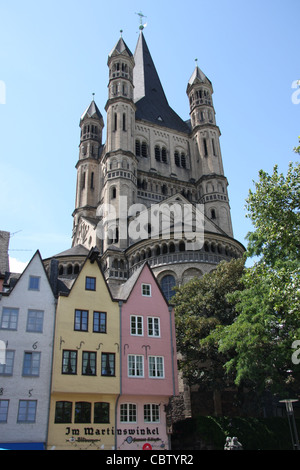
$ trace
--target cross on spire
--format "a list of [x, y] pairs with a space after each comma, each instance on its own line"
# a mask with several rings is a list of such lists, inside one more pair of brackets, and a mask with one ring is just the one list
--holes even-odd
[[143, 18], [148, 18], [144, 15], [143, 14], [141, 11], [139, 13], [135, 13], [140, 17], [140, 24], [139, 29], [142, 30], [145, 28], [146, 24], [143, 24]]

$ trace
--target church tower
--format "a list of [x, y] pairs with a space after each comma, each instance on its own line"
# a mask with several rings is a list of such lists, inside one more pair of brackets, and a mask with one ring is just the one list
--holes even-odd
[[81, 216], [88, 217], [94, 217], [99, 201], [101, 190], [101, 185], [99, 167], [99, 159], [102, 149], [102, 133], [104, 124], [102, 115], [93, 99], [81, 117], [79, 125], [81, 129], [79, 151], [79, 158], [76, 165], [77, 173], [76, 195], [75, 208], [73, 213], [74, 221], [73, 231], [75, 232]]
[[[93, 100], [81, 118], [80, 156], [77, 165], [77, 180], [76, 203], [74, 213], [73, 246], [82, 245], [89, 250], [97, 246], [105, 277], [114, 295], [118, 293], [119, 288], [147, 260], [168, 301], [174, 294], [173, 287], [181, 285], [214, 269], [219, 262], [242, 256], [245, 248], [233, 237], [226, 175], [225, 177], [219, 140], [221, 134], [215, 118], [212, 83], [197, 65], [188, 82], [186, 91], [189, 102], [190, 119], [184, 119], [177, 114], [169, 103], [144, 36], [141, 28], [133, 56], [122, 35], [108, 56], [108, 98], [105, 106], [106, 114], [106, 142], [102, 144], [103, 117]], [[167, 239], [162, 232], [153, 237], [152, 209], [165, 206], [181, 208], [183, 214], [184, 206], [189, 205], [194, 213], [200, 209], [197, 205], [204, 204], [204, 223], [203, 246], [192, 250], [185, 233], [176, 234], [171, 221]], [[136, 216], [136, 231], [143, 235], [133, 238], [131, 229], [132, 216]], [[129, 214], [127, 209], [140, 210]]]
[[197, 186], [199, 197], [199, 202], [205, 204], [205, 215], [220, 227], [229, 236], [233, 237], [232, 227], [227, 189], [227, 180], [224, 174], [221, 150], [219, 140], [221, 134], [219, 128], [216, 124], [215, 115], [215, 111], [212, 98], [213, 90], [212, 83], [200, 69], [197, 65], [187, 85], [187, 93], [189, 101], [192, 132], [191, 137], [197, 164], [196, 167], [198, 171], [197, 178]]

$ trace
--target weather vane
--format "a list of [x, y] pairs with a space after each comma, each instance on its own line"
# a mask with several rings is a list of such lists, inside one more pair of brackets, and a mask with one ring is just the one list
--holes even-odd
[[147, 23], [143, 24], [143, 18], [148, 18], [144, 15], [143, 14], [141, 11], [139, 13], [135, 13], [140, 17], [140, 24], [139, 29], [142, 30], [147, 26]]

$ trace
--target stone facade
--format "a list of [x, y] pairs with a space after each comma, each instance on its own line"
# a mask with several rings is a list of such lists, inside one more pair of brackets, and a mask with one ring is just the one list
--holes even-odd
[[[178, 116], [169, 105], [142, 31], [141, 30], [134, 55], [121, 37], [108, 56], [108, 100], [106, 104], [107, 119], [106, 143], [102, 142], [104, 123], [101, 113], [93, 100], [80, 119], [81, 132], [77, 173], [76, 201], [74, 213], [73, 246], [82, 245], [89, 249], [97, 245], [100, 252], [103, 269], [112, 291], [116, 291], [119, 285], [125, 282], [146, 259], [157, 277], [168, 300], [172, 297], [172, 286], [182, 284], [194, 276], [200, 276], [213, 269], [221, 261], [241, 256], [245, 248], [233, 236], [226, 176], [224, 175], [221, 151], [219, 140], [220, 131], [216, 123], [212, 98], [213, 90], [212, 84], [197, 65], [188, 82], [186, 91], [190, 108], [190, 121], [185, 121]], [[155, 205], [182, 208], [186, 205], [200, 207], [204, 217], [204, 236], [202, 246], [195, 250], [189, 250], [186, 233], [176, 234], [172, 222], [169, 236], [152, 236], [150, 209]], [[130, 237], [129, 224], [136, 216], [140, 219], [143, 235], [137, 240]], [[112, 222], [105, 211], [108, 206], [117, 214]], [[127, 211], [127, 225], [121, 224], [121, 215]], [[103, 232], [99, 238], [99, 221]]]

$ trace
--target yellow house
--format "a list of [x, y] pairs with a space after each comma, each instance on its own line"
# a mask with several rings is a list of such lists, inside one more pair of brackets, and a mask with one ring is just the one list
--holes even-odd
[[110, 450], [115, 448], [115, 417], [116, 405], [120, 391], [120, 323], [118, 302], [113, 300], [104, 278], [99, 264], [91, 251], [71, 289], [68, 294], [59, 294], [57, 306], [50, 409], [47, 448], [61, 450]]

